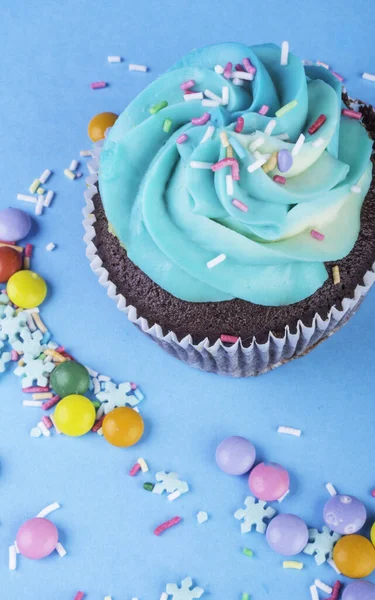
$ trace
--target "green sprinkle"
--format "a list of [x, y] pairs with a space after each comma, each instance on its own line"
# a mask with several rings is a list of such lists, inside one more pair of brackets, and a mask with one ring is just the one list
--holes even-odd
[[280, 117], [281, 117], [285, 114], [291, 110], [295, 107], [296, 107], [298, 103], [297, 100], [292, 100], [292, 101], [288, 103], [275, 112], [275, 116], [279, 118]]
[[47, 357], [46, 356], [43, 352], [38, 358], [38, 359], [43, 360]]
[[149, 109], [151, 114], [155, 114], [161, 110], [168, 106], [168, 102], [164, 100], [157, 104], [153, 106]]
[[245, 547], [243, 550], [243, 552], [246, 556], [251, 557], [253, 557], [253, 551], [250, 549]]
[[167, 133], [169, 133], [170, 130], [172, 125], [172, 120], [167, 118], [168, 119], [165, 119], [163, 126], [163, 131]]
[[242, 600], [249, 600], [249, 594], [245, 592], [242, 594]]
[[152, 492], [154, 487], [154, 484], [150, 483], [151, 482], [146, 482], [145, 484], [144, 482], [143, 488], [148, 491]]
[[31, 185], [30, 185], [29, 189], [30, 193], [35, 193], [38, 188], [40, 185], [40, 181], [39, 179], [35, 179]]
[[93, 406], [97, 409], [101, 406], [101, 403], [98, 401], [92, 401]]

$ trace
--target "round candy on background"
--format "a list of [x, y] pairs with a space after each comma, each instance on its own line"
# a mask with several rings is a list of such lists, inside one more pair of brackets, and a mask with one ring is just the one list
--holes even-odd
[[351, 583], [346, 587], [342, 596], [342, 600], [375, 600], [375, 585], [367, 581], [357, 581]]
[[336, 565], [340, 572], [345, 576], [352, 578], [358, 579], [366, 577], [371, 574], [375, 567], [375, 550], [369, 539], [357, 534], [352, 535], [347, 535], [339, 539], [334, 548], [333, 553], [333, 558]]
[[290, 482], [288, 472], [282, 466], [275, 463], [264, 463], [264, 462], [257, 465], [251, 472], [249, 476], [249, 486], [252, 493], [257, 498], [268, 502], [278, 500], [288, 492]]
[[236, 436], [232, 436], [223, 440], [218, 446], [216, 450], [216, 462], [220, 469], [226, 473], [233, 475], [241, 475], [247, 473], [251, 468], [255, 462], [256, 452], [252, 443], [244, 437]]
[[282, 514], [273, 518], [267, 527], [266, 538], [269, 545], [273, 550], [285, 556], [292, 556], [300, 553], [306, 546], [308, 542], [308, 528], [304, 521], [296, 515], [288, 514]]
[[142, 417], [135, 411], [128, 407], [117, 407], [106, 415], [103, 421], [102, 428], [105, 439], [111, 444], [118, 447], [127, 447], [132, 446], [138, 442], [143, 435], [144, 427], [144, 423]]
[[64, 397], [57, 405], [54, 414], [54, 419], [59, 430], [66, 435], [74, 437], [83, 435], [90, 431], [95, 422], [96, 412], [93, 403], [87, 398], [81, 395], [75, 394]]
[[332, 531], [342, 534], [352, 534], [358, 532], [363, 526], [367, 517], [366, 509], [363, 503], [353, 496], [338, 494], [329, 499], [326, 503], [323, 510], [323, 517], [326, 524]]
[[278, 168], [280, 172], [285, 172], [289, 171], [292, 166], [293, 162], [293, 158], [290, 152], [286, 149], [283, 149], [278, 152], [277, 159]]
[[93, 142], [97, 142], [105, 137], [105, 132], [108, 128], [113, 126], [118, 117], [115, 113], [109, 112], [105, 112], [95, 115], [90, 121], [88, 127], [88, 134], [90, 138]]
[[51, 374], [50, 380], [50, 384], [55, 393], [61, 397], [64, 397], [73, 394], [84, 394], [89, 389], [90, 383], [90, 378], [87, 369], [82, 365], [74, 361], [64, 361], [54, 368]]
[[34, 308], [40, 305], [44, 300], [47, 294], [47, 286], [43, 278], [33, 271], [27, 270], [21, 270], [12, 275], [8, 281], [6, 290], [10, 300], [18, 307], [26, 309]]
[[374, 546], [375, 546], [375, 523], [374, 523], [371, 528], [371, 530], [370, 534], [371, 540]]
[[0, 240], [5, 242], [22, 240], [30, 231], [32, 222], [29, 214], [19, 209], [13, 208], [7, 208], [0, 211]]
[[0, 283], [6, 283], [12, 275], [18, 271], [22, 268], [22, 254], [18, 252], [13, 248], [9, 247], [0, 247]]
[[36, 517], [25, 522], [19, 529], [16, 536], [16, 543], [21, 554], [26, 557], [32, 559], [40, 559], [46, 557], [54, 551], [58, 542], [58, 531], [56, 527], [52, 522], [45, 518]]

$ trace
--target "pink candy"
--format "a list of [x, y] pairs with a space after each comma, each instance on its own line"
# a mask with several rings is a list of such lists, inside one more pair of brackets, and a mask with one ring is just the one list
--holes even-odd
[[256, 73], [256, 69], [252, 64], [249, 58], [244, 58], [243, 61], [244, 66], [246, 71], [252, 74], [254, 74]]
[[231, 62], [228, 62], [225, 67], [224, 69], [224, 73], [223, 74], [226, 79], [230, 79], [233, 65]]
[[186, 134], [182, 134], [176, 139], [176, 143], [179, 144], [181, 144], [187, 141], [188, 137]]
[[232, 205], [243, 212], [248, 212], [248, 206], [239, 200], [234, 198], [232, 201]]
[[40, 559], [46, 557], [54, 551], [58, 542], [58, 531], [55, 525], [47, 519], [43, 518], [32, 518], [25, 522], [18, 530], [16, 538], [16, 543], [21, 554], [26, 557], [32, 559]]
[[263, 462], [257, 465], [251, 472], [249, 478], [249, 488], [255, 497], [261, 500], [269, 502], [277, 500], [283, 497], [288, 492], [290, 480], [288, 472], [281, 466], [275, 463], [269, 463], [267, 464]]
[[196, 118], [192, 118], [191, 121], [193, 125], [203, 125], [207, 123], [210, 119], [210, 114], [207, 112], [206, 112], [200, 117]]
[[324, 234], [321, 233], [315, 230], [311, 230], [310, 234], [311, 236], [319, 241], [323, 241], [325, 238]]
[[190, 80], [185, 82], [180, 85], [180, 88], [185, 91], [188, 90], [195, 85], [195, 81], [194, 80]]
[[235, 181], [240, 179], [239, 170], [239, 165], [237, 160], [233, 158], [225, 158], [212, 165], [211, 169], [215, 172], [225, 167], [230, 166], [232, 171], [232, 177]]
[[346, 109], [344, 109], [341, 111], [343, 116], [346, 116], [355, 119], [359, 120], [362, 118], [362, 114], [359, 112], [352, 110]]
[[90, 84], [90, 87], [93, 89], [98, 89], [105, 88], [107, 85], [107, 83], [103, 81], [98, 81], [100, 82], [94, 82]]
[[243, 129], [244, 125], [244, 121], [243, 117], [238, 117], [236, 121], [235, 131], [236, 133], [240, 133]]
[[258, 112], [262, 115], [266, 115], [269, 109], [269, 106], [267, 105], [263, 105]]

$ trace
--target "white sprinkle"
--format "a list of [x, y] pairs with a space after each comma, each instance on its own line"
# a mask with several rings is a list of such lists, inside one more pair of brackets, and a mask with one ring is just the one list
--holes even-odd
[[148, 465], [145, 460], [146, 459], [140, 458], [137, 461], [138, 463], [141, 467], [142, 472], [145, 473], [149, 471], [149, 469]]
[[283, 67], [284, 66], [288, 65], [289, 43], [287, 41], [283, 41], [282, 43], [281, 50], [281, 56], [280, 63]]
[[70, 164], [69, 169], [69, 170], [74, 171], [77, 169], [78, 165], [78, 161], [74, 159], [73, 159]]
[[200, 525], [208, 520], [208, 516], [207, 512], [203, 511], [199, 511], [197, 514], [197, 520]]
[[260, 159], [265, 158], [266, 162], [271, 156], [271, 154], [267, 153], [263, 154], [256, 150], [253, 154], [254, 154], [254, 156], [257, 160]]
[[57, 548], [55, 548], [58, 553], [60, 557], [64, 557], [67, 553], [65, 549], [60, 542], [57, 542], [56, 547]]
[[98, 372], [94, 370], [89, 367], [85, 366], [85, 368], [86, 368], [88, 372], [91, 377], [96, 377], [98, 376]]
[[177, 490], [172, 493], [171, 493], [167, 496], [169, 501], [173, 501], [181, 496], [181, 492], [178, 490]]
[[17, 564], [17, 555], [15, 545], [11, 545], [10, 547], [9, 545], [9, 570], [13, 571], [16, 570]]
[[90, 157], [92, 153], [91, 152], [90, 150], [81, 150], [80, 152], [80, 156], [83, 157]]
[[287, 492], [282, 496], [278, 499], [279, 504], [280, 503], [283, 502], [284, 499], [289, 495], [290, 491], [291, 490], [287, 490]]
[[361, 187], [357, 185], [352, 185], [350, 189], [352, 191], [350, 192], [357, 193], [361, 193]]
[[212, 100], [203, 99], [202, 102], [202, 106], [211, 107], [217, 107], [222, 103]]
[[267, 135], [271, 135], [274, 128], [275, 128], [276, 124], [276, 120], [274, 119], [272, 119], [267, 125], [264, 131], [265, 134]]
[[14, 544], [16, 552], [16, 554], [20, 554], [20, 552], [16, 541], [15, 540]]
[[304, 143], [305, 139], [305, 138], [304, 134], [300, 134], [300, 135], [292, 149], [291, 153], [293, 157], [297, 156], [301, 149]]
[[163, 592], [160, 597], [160, 600], [168, 600], [168, 594], [165, 592]]
[[246, 72], [238, 71], [233, 71], [231, 74], [231, 78], [234, 79], [238, 79], [252, 81], [254, 78], [254, 74]]
[[263, 145], [265, 140], [264, 139], [263, 137], [259, 137], [250, 144], [249, 149], [251, 152], [255, 152], [257, 149]]
[[46, 169], [39, 178], [40, 183], [43, 184], [46, 182], [51, 175], [53, 173], [48, 169]]
[[198, 161], [192, 161], [190, 162], [190, 166], [191, 168], [200, 169], [211, 169], [213, 165], [213, 163]]
[[233, 194], [233, 179], [231, 175], [229, 174], [227, 175], [226, 176], [226, 191], [228, 196], [232, 196]]
[[243, 80], [240, 79], [236, 77], [236, 78], [233, 79], [233, 83], [234, 85], [242, 87], [244, 84]]
[[139, 64], [136, 64], [130, 63], [128, 67], [129, 71], [136, 71], [143, 72], [147, 72], [148, 68], [147, 66]]
[[93, 378], [92, 383], [93, 381], [94, 390], [93, 390], [95, 395], [101, 392], [100, 384], [97, 378]]
[[103, 375], [99, 375], [98, 378], [99, 381], [102, 382], [108, 382], [112, 379], [108, 376]]
[[61, 432], [56, 425], [53, 414], [50, 414], [49, 417], [51, 420], [55, 429], [56, 434], [61, 434]]
[[289, 135], [286, 133], [283, 133], [279, 134], [275, 136], [274, 137], [279, 139], [283, 141], [288, 141], [289, 139]]
[[337, 495], [337, 492], [332, 483], [328, 482], [325, 486], [328, 492], [331, 496], [333, 496]]
[[298, 437], [300, 437], [302, 433], [303, 432], [299, 429], [294, 428], [285, 426], [279, 426], [277, 431], [279, 432], [277, 433], [287, 434]]
[[49, 190], [46, 194], [44, 202], [44, 207], [49, 207], [54, 196], [54, 192], [51, 190]]
[[258, 159], [250, 165], [249, 165], [247, 169], [250, 174], [260, 168], [267, 162], [268, 158], [267, 156], [263, 157]]
[[317, 589], [315, 585], [311, 585], [313, 586], [310, 586], [311, 599], [314, 600], [319, 600], [318, 590]]
[[37, 438], [39, 438], [42, 434], [40, 429], [38, 428], [40, 427], [33, 427], [30, 432], [30, 437]]
[[201, 92], [197, 92], [189, 94], [184, 94], [184, 99], [187, 103], [188, 102], [196, 100], [203, 100], [203, 93]]
[[204, 92], [204, 95], [211, 100], [213, 100], [219, 103], [219, 104], [222, 103], [222, 98], [210, 90], [208, 89], [207, 88]]
[[319, 579], [316, 579], [314, 582], [315, 586], [322, 591], [328, 594], [331, 594], [333, 590], [330, 586], [326, 584]]
[[206, 131], [200, 143], [201, 144], [202, 144], [211, 138], [215, 130], [215, 127], [211, 125], [209, 126], [208, 126]]
[[208, 268], [210, 269], [216, 266], [222, 262], [226, 260], [226, 255], [222, 253], [213, 259], [209, 261], [206, 263]]
[[39, 216], [42, 215], [44, 202], [44, 195], [40, 195], [38, 198], [35, 208], [35, 215]]
[[364, 72], [362, 75], [362, 77], [363, 79], [375, 82], [375, 74], [371, 74], [367, 72]]
[[36, 516], [38, 518], [43, 518], [45, 517], [52, 512], [60, 508], [60, 504], [56, 502], [53, 503], [47, 506], [39, 512]]
[[228, 86], [224, 86], [222, 89], [222, 103], [223, 105], [227, 105], [229, 102], [229, 88]]
[[321, 138], [319, 138], [313, 142], [312, 141], [312, 145], [314, 148], [318, 148], [325, 144], [325, 139], [320, 137]]
[[23, 402], [23, 406], [34, 407], [41, 407], [43, 403], [43, 400], [24, 400]]
[[35, 196], [27, 195], [19, 193], [18, 195], [17, 193], [17, 200], [20, 200], [32, 203], [37, 203], [37, 199]]
[[57, 245], [52, 242], [51, 242], [47, 244], [45, 248], [47, 251], [51, 251], [55, 249]]
[[334, 569], [337, 574], [341, 574], [340, 570], [337, 567], [333, 559], [331, 558], [330, 557], [327, 561], [328, 564]]
[[108, 56], [107, 59], [109, 63], [120, 63], [122, 59], [121, 58], [120, 56]]
[[320, 61], [316, 61], [316, 65], [323, 67], [328, 70], [329, 70], [330, 67], [329, 66], [327, 63]]
[[223, 74], [224, 72], [224, 68], [220, 65], [216, 65], [214, 68], [215, 72], [218, 74]]
[[43, 422], [41, 420], [37, 425], [43, 435], [43, 436], [48, 437], [50, 436], [50, 432]]

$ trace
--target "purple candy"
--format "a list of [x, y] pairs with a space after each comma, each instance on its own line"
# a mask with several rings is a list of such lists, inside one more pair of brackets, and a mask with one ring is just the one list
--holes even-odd
[[0, 211], [0, 240], [6, 242], [22, 240], [29, 232], [31, 227], [31, 218], [28, 213], [18, 209], [12, 208], [8, 208]]
[[16, 536], [17, 545], [21, 554], [26, 557], [32, 559], [40, 559], [46, 557], [54, 551], [58, 542], [58, 531], [55, 525], [47, 519], [38, 517], [27, 520], [19, 529]]
[[245, 438], [238, 436], [233, 436], [225, 439], [220, 443], [216, 450], [216, 462], [220, 469], [225, 472], [232, 475], [241, 475], [248, 472], [255, 462], [256, 452], [252, 443]]
[[357, 581], [349, 584], [345, 589], [341, 600], [375, 600], [375, 585], [367, 581]]
[[326, 502], [323, 511], [323, 517], [326, 524], [332, 531], [342, 534], [353, 534], [359, 531], [363, 526], [366, 520], [367, 516], [365, 507], [362, 502], [353, 496], [345, 495], [335, 495]]
[[270, 523], [267, 528], [266, 535], [267, 542], [272, 549], [282, 555], [287, 556], [292, 556], [300, 553], [306, 547], [308, 540], [308, 528], [304, 521], [297, 516], [290, 514], [282, 514], [275, 517]]
[[290, 152], [286, 149], [283, 149], [278, 152], [277, 159], [278, 168], [280, 172], [285, 172], [289, 171], [292, 166], [293, 162], [293, 158]]

